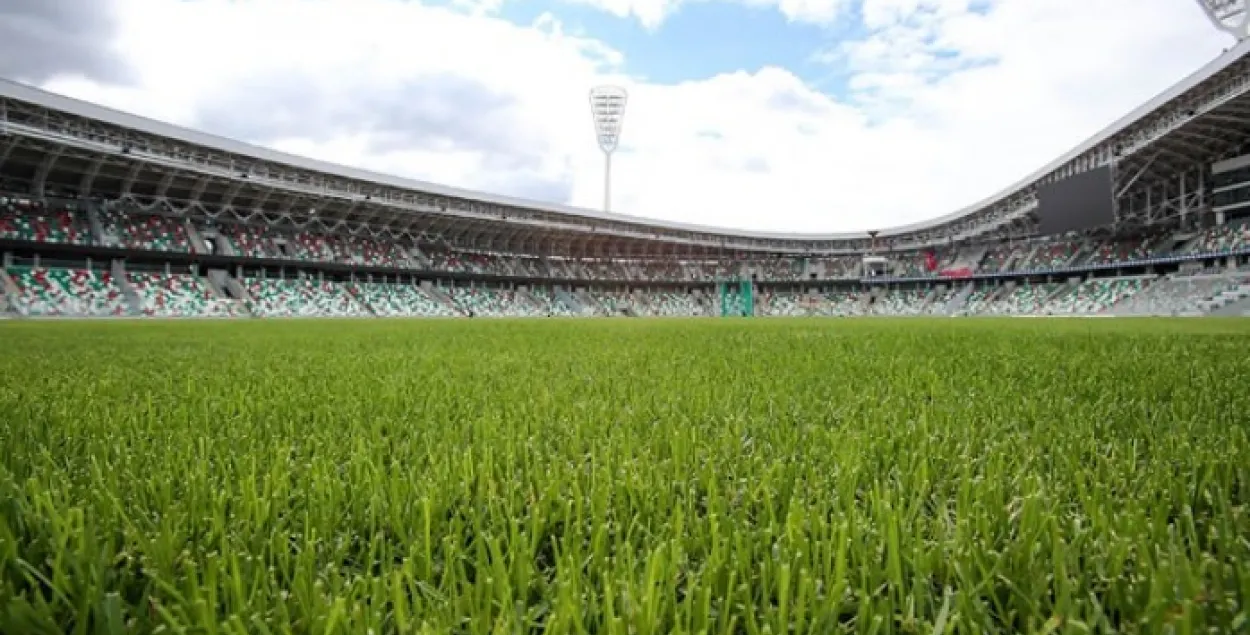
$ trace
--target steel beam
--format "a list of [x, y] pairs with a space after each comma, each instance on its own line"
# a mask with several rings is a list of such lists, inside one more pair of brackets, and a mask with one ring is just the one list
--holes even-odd
[[33, 185], [34, 195], [38, 198], [44, 198], [46, 194], [46, 182], [47, 178], [54, 167], [57, 160], [61, 155], [64, 149], [61, 145], [54, 150], [49, 152], [43, 159], [37, 169]]
[[94, 181], [98, 174], [106, 157], [102, 154], [97, 154], [91, 162], [89, 166], [80, 179], [79, 196], [84, 198], [89, 197], [94, 187]]
[[0, 147], [0, 170], [2, 170], [13, 150], [17, 148], [21, 142], [21, 138], [16, 136], [0, 136], [0, 138], [4, 139], [4, 143], [2, 147]]
[[1247, 19], [1247, 0], [1197, 0], [1199, 5], [1212, 23], [1216, 28], [1231, 35], [1240, 41], [1250, 35], [1250, 24]]

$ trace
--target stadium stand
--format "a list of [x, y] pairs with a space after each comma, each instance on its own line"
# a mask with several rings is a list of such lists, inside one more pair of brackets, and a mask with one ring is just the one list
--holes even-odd
[[1055, 283], [1031, 284], [1023, 283], [1012, 286], [992, 287], [986, 286], [977, 288], [970, 296], [963, 312], [968, 315], [1030, 315], [1041, 314], [1048, 299], [1060, 291], [1063, 285]]
[[141, 251], [165, 251], [191, 253], [192, 247], [183, 223], [175, 219], [157, 215], [140, 213], [130, 214], [126, 213], [122, 206], [108, 206], [100, 215], [104, 243]]
[[[906, 228], [835, 236], [753, 235], [619, 217], [608, 218], [470, 193], [440, 194], [438, 187], [309, 162], [130, 118], [124, 120], [88, 104], [68, 105], [34, 89], [0, 80], [0, 97], [12, 112], [39, 112], [8, 132], [31, 140], [0, 164], [0, 312], [17, 317], [545, 317], [590, 316], [701, 317], [748, 313], [766, 317], [1116, 315], [1200, 315], [1249, 309], [1250, 220], [1235, 198], [1194, 199], [1135, 209], [1131, 189], [1158, 177], [1141, 163], [1133, 173], [1149, 175], [1119, 184], [1123, 199], [1116, 225], [1057, 236], [1041, 236], [1034, 186], [1061, 176], [1071, 157], [1038, 171], [1025, 188], [1004, 192], [982, 208]], [[1249, 129], [1228, 129], [1226, 143], [1190, 160], [1194, 170], [1213, 172], [1223, 162], [1248, 161]], [[1223, 105], [1235, 99], [1205, 80], [1151, 106], [1150, 112], [1172, 112], [1172, 103]], [[83, 135], [92, 130], [74, 149], [101, 148], [98, 160], [48, 161], [58, 150], [53, 137]], [[1121, 147], [1129, 132], [1110, 130], [1077, 153], [1093, 160]], [[1250, 72], [1248, 50], [1212, 63]], [[1150, 136], [1152, 144], [1170, 144], [1169, 127]], [[235, 175], [222, 166], [254, 166]], [[1170, 151], [1182, 157], [1189, 146], [1177, 145]], [[97, 120], [97, 127], [67, 124]], [[144, 152], [127, 151], [138, 140]]]
[[1250, 248], [1250, 221], [1243, 220], [1238, 222], [1224, 225], [1220, 225], [1206, 229], [1187, 246], [1186, 251], [1193, 253], [1225, 253]]
[[279, 246], [267, 232], [262, 228], [239, 225], [233, 225], [222, 228], [221, 232], [231, 246], [231, 250], [234, 255], [255, 259], [273, 259], [282, 257], [283, 253]]
[[1070, 264], [1080, 251], [1080, 243], [1075, 241], [1063, 239], [1056, 242], [1048, 242], [1037, 245], [1015, 265], [1016, 269], [1024, 271], [1049, 270], [1064, 268]]
[[347, 284], [347, 289], [358, 301], [375, 315], [381, 317], [452, 317], [460, 315], [454, 308], [440, 301], [416, 285], [397, 283], [377, 283], [368, 282]]
[[150, 317], [240, 317], [247, 311], [239, 302], [220, 297], [203, 279], [191, 274], [134, 273], [129, 271], [125, 278], [138, 297], [138, 314]]
[[73, 203], [49, 203], [20, 196], [0, 194], [0, 238], [41, 243], [56, 243], [76, 245], [90, 245], [90, 234], [84, 228]]
[[[1199, 275], [1160, 274], [1038, 283], [1012, 280], [1010, 271], [1062, 271], [1167, 257], [1145, 238], [1069, 237], [1027, 244], [967, 246], [940, 256], [926, 250], [898, 256], [891, 271], [898, 277], [933, 281], [901, 289], [820, 289], [813, 293], [767, 286], [803, 281], [821, 286], [848, 282], [851, 258], [723, 261], [637, 261], [547, 259], [435, 249], [419, 250], [380, 240], [302, 232], [285, 235], [276, 230], [245, 225], [197, 226], [175, 219], [106, 204], [99, 213], [102, 241], [135, 252], [194, 253], [193, 234], [220, 237], [226, 257], [428, 271], [431, 283], [441, 274], [505, 277], [524, 285], [530, 280], [575, 280], [589, 283], [694, 284], [696, 288], [621, 291], [593, 290], [574, 291], [537, 285], [498, 288], [444, 280], [442, 292], [412, 284], [316, 281], [311, 278], [239, 278], [247, 298], [232, 298], [197, 275], [129, 271], [118, 281], [113, 272], [79, 268], [9, 268], [12, 285], [6, 305], [20, 316], [267, 317], [450, 317], [454, 316], [521, 317], [592, 315], [701, 316], [741, 313], [746, 305], [743, 297], [731, 294], [723, 307], [714, 281], [750, 275], [756, 287], [756, 316], [1075, 315], [1202, 315], [1221, 306], [1215, 296], [1237, 286], [1224, 261], [1205, 260]], [[0, 209], [2, 238], [36, 244], [91, 245], [87, 216], [72, 206], [6, 196]], [[1250, 246], [1250, 228], [1243, 221], [1201, 230], [1185, 242], [1178, 254], [1233, 256]], [[977, 261], [977, 275], [1007, 274], [1000, 284], [975, 283], [970, 286], [945, 282], [940, 272]]]
[[1199, 274], [1195, 275], [1173, 275], [1164, 277], [1149, 284], [1145, 290], [1112, 307], [1111, 313], [1118, 315], [1189, 316], [1203, 315], [1219, 305], [1218, 299], [1223, 293], [1237, 290], [1243, 282], [1242, 276], [1224, 274]]
[[1044, 315], [1093, 315], [1103, 313], [1116, 304], [1138, 293], [1148, 285], [1148, 279], [1138, 278], [1092, 279], [1075, 285], [1051, 297], [1037, 311]]
[[876, 315], [893, 316], [910, 316], [919, 315], [925, 312], [926, 301], [928, 294], [927, 289], [919, 288], [906, 290], [891, 290], [878, 297], [872, 305], [871, 313]]
[[247, 278], [244, 283], [252, 300], [249, 307], [252, 313], [261, 317], [362, 317], [372, 315], [365, 307], [356, 300], [344, 285], [327, 281], [318, 282], [311, 279], [271, 279]]
[[123, 316], [129, 313], [121, 288], [116, 285], [110, 272], [84, 269], [52, 268], [14, 268], [7, 272], [16, 286], [16, 298], [9, 298], [19, 315], [29, 317], [84, 317]]

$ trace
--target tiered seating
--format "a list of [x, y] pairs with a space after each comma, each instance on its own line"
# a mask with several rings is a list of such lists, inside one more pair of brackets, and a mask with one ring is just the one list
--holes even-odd
[[512, 275], [511, 259], [493, 255], [466, 253], [450, 251], [428, 251], [423, 254], [431, 269], [437, 271], [505, 276]]
[[934, 315], [945, 314], [946, 307], [950, 302], [961, 290], [959, 287], [952, 286], [942, 290], [935, 290], [932, 294], [924, 308], [923, 313]]
[[645, 303], [636, 304], [635, 308], [640, 314], [650, 316], [675, 317], [684, 317], [708, 315], [708, 308], [699, 304], [693, 295], [685, 293], [661, 292], [648, 295], [645, 299]]
[[1241, 223], [1221, 225], [1207, 229], [1187, 247], [1186, 251], [1190, 253], [1221, 253], [1250, 248], [1250, 223]]
[[685, 271], [679, 262], [668, 260], [655, 261], [635, 263], [631, 270], [636, 271], [638, 275], [637, 279], [649, 281], [682, 281], [687, 279]]
[[997, 293], [1001, 291], [1001, 287], [987, 286], [982, 286], [974, 289], [966, 299], [963, 307], [961, 313], [968, 315], [974, 315], [986, 313], [993, 299]]
[[294, 259], [316, 262], [335, 262], [341, 259], [332, 246], [327, 236], [305, 232], [301, 232], [293, 235], [286, 245], [287, 253]]
[[1043, 244], [1038, 246], [1027, 255], [1019, 264], [1015, 265], [1013, 269], [1020, 271], [1046, 270], [1059, 268], [1069, 265], [1079, 250], [1080, 245], [1072, 241], [1062, 241]]
[[519, 258], [514, 261], [514, 269], [517, 274], [524, 277], [535, 278], [550, 278], [569, 277], [567, 276], [554, 274], [550, 265], [551, 261], [534, 258]]
[[532, 289], [528, 291], [530, 296], [537, 301], [539, 311], [546, 314], [558, 317], [570, 317], [575, 314], [571, 309], [558, 299], [555, 293], [550, 290], [538, 288], [540, 289]]
[[599, 309], [602, 315], [616, 316], [626, 312], [631, 313], [641, 313], [635, 305], [632, 294], [624, 292], [589, 291], [583, 294], [590, 298]]
[[548, 315], [546, 311], [511, 290], [476, 287], [457, 287], [450, 290], [450, 296], [462, 312], [478, 317], [535, 317]]
[[1085, 262], [1092, 265], [1098, 265], [1147, 259], [1150, 255], [1148, 243], [1144, 240], [1129, 240], [1127, 241], [1101, 241], [1094, 247], [1090, 256]]
[[807, 309], [801, 305], [801, 294], [790, 292], [780, 292], [776, 293], [764, 293], [759, 296], [756, 311], [757, 315], [772, 317], [791, 317], [807, 314]]
[[282, 251], [274, 241], [272, 236], [262, 228], [242, 225], [227, 225], [219, 228], [220, 234], [229, 241], [237, 255], [250, 258], [270, 259], [282, 257]]
[[852, 292], [832, 292], [820, 295], [820, 300], [815, 309], [816, 315], [844, 317], [864, 315], [866, 310], [863, 295]]
[[90, 243], [90, 234], [83, 229], [83, 225], [76, 211], [64, 205], [59, 205], [48, 210], [42, 202], [8, 195], [0, 194], [0, 238], [35, 242], [85, 245]]
[[409, 284], [371, 283], [358, 283], [349, 286], [349, 290], [376, 315], [384, 317], [451, 317], [459, 315], [457, 311], [431, 296], [418, 286]]
[[182, 221], [162, 216], [138, 213], [124, 213], [117, 209], [110, 209], [100, 213], [100, 220], [104, 233], [114, 239], [118, 245], [129, 249], [151, 251], [161, 251], [191, 253], [193, 249]]
[[20, 315], [36, 317], [61, 316], [82, 317], [124, 316], [129, 312], [120, 288], [116, 286], [110, 273], [81, 269], [16, 268], [9, 271], [19, 290], [14, 307]]
[[362, 237], [318, 234], [307, 232], [296, 233], [286, 245], [287, 250], [293, 258], [307, 261], [387, 267], [407, 267], [413, 265], [412, 260], [403, 246], [395, 242], [381, 242]]
[[928, 289], [911, 289], [907, 290], [891, 290], [879, 297], [872, 305], [872, 313], [879, 315], [900, 316], [919, 315], [925, 311], [925, 304], [928, 293]]
[[139, 310], [140, 314], [151, 317], [236, 317], [244, 313], [243, 308], [238, 302], [219, 297], [201, 278], [188, 274], [130, 273], [127, 279], [138, 295], [140, 303]]
[[991, 273], [1019, 269], [1015, 264], [1025, 255], [1025, 248], [1020, 245], [999, 245], [989, 250], [985, 255], [979, 266], [978, 271], [986, 273]]
[[480, 254], [462, 254], [460, 258], [462, 265], [462, 271], [477, 274], [490, 274], [502, 276], [508, 276], [513, 275], [513, 270], [511, 265], [512, 259], [496, 255]]
[[823, 274], [818, 275], [818, 279], [834, 279], [857, 278], [859, 275], [858, 270], [859, 262], [856, 258], [845, 257], [843, 258], [827, 258], [814, 261], [812, 264], [814, 270], [819, 271], [823, 268]]
[[704, 282], [729, 279], [737, 279], [743, 277], [742, 268], [739, 263], [730, 261], [714, 262], [700, 262], [693, 261], [684, 263], [687, 274], [686, 279], [692, 281], [700, 281]]
[[1143, 278], [1121, 278], [1088, 280], [1067, 291], [1052, 298], [1041, 307], [1040, 312], [1053, 315], [1074, 314], [1082, 315], [1102, 313], [1115, 304], [1138, 293], [1147, 285]]
[[1238, 285], [1238, 281], [1233, 277], [1221, 276], [1173, 276], [1153, 282], [1143, 291], [1114, 306], [1112, 312], [1119, 315], [1200, 315], [1206, 312], [1205, 303], [1217, 295]]
[[945, 259], [939, 262], [939, 274], [951, 277], [966, 277], [971, 275], [978, 269], [978, 264], [982, 261], [989, 250], [983, 245], [970, 245], [957, 249]]
[[894, 276], [902, 278], [931, 276], [935, 274], [928, 267], [928, 258], [924, 253], [916, 252], [912, 253], [889, 256], [892, 263], [892, 272]]
[[359, 265], [383, 267], [411, 267], [411, 259], [404, 248], [397, 242], [381, 242], [370, 238], [351, 236], [331, 236], [324, 239], [336, 262]]
[[587, 261], [580, 263], [580, 268], [583, 273], [583, 277], [587, 279], [602, 280], [625, 280], [629, 278], [626, 271], [619, 263], [612, 261]]
[[998, 288], [987, 287], [974, 291], [973, 296], [981, 296], [974, 302], [971, 296], [963, 311], [968, 314], [993, 315], [1028, 315], [1039, 314], [1042, 310], [1046, 300], [1063, 285], [1056, 283], [1035, 284], [1020, 284], [1009, 290], [1001, 290], [992, 300], [988, 299], [990, 294]]
[[248, 278], [243, 281], [252, 299], [250, 310], [258, 316], [269, 317], [354, 317], [367, 316], [371, 313], [351, 295], [343, 285], [325, 281], [319, 283], [311, 279], [283, 280]]
[[770, 260], [748, 262], [746, 266], [756, 272], [758, 280], [777, 281], [794, 281], [802, 279], [805, 269], [804, 262], [800, 260], [788, 259], [774, 259]]

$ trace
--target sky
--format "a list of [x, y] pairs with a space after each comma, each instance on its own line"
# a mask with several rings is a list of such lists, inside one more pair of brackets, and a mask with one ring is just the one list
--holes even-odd
[[91, 0], [5, 0], [0, 20], [0, 76], [116, 108], [305, 156], [465, 188], [591, 208], [603, 206], [603, 158], [596, 145], [587, 97], [590, 86], [623, 85], [629, 93], [619, 151], [613, 158], [613, 211], [650, 218], [752, 230], [807, 232], [866, 231], [926, 220], [978, 202], [1034, 171], [1217, 56], [1233, 39], [1213, 28], [1192, 0]]

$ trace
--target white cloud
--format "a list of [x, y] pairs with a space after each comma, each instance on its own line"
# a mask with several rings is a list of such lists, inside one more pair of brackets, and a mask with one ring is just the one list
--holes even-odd
[[[678, 11], [684, 5], [696, 2], [709, 2], [714, 0], [562, 0], [570, 3], [590, 6], [620, 18], [629, 18], [637, 20], [643, 27], [653, 30], [661, 26], [668, 17]], [[824, 25], [833, 24], [841, 15], [851, 0], [730, 0], [740, 4], [757, 7], [774, 7], [790, 21]]]
[[[733, 72], [670, 86], [630, 81], [627, 61], [606, 42], [568, 34], [550, 14], [524, 28], [491, 16], [498, 1], [474, 2], [472, 12], [388, 0], [118, 0], [122, 27], [114, 46], [135, 67], [135, 86], [113, 86], [66, 76], [47, 83], [48, 88], [179, 123], [201, 125], [209, 112], [234, 117], [227, 131], [254, 123], [277, 126], [273, 134], [251, 129], [252, 140], [324, 159], [464, 186], [524, 193], [551, 191], [577, 205], [596, 206], [602, 201], [601, 158], [595, 148], [585, 90], [599, 82], [622, 82], [632, 92], [613, 186], [616, 210], [637, 215], [756, 229], [803, 231], [857, 230], [922, 220], [974, 202], [1024, 175], [1215, 56], [1228, 43], [1191, 3], [1169, 0], [1001, 0], [974, 12], [968, 0], [864, 0], [858, 12], [867, 35], [819, 53], [856, 89], [842, 102], [819, 93], [785, 69]], [[660, 20], [677, 7], [677, 0], [586, 0], [642, 22]], [[827, 23], [837, 15], [837, 1], [782, 0], [773, 3], [793, 19]], [[426, 99], [447, 85], [467, 95], [462, 113]]]

